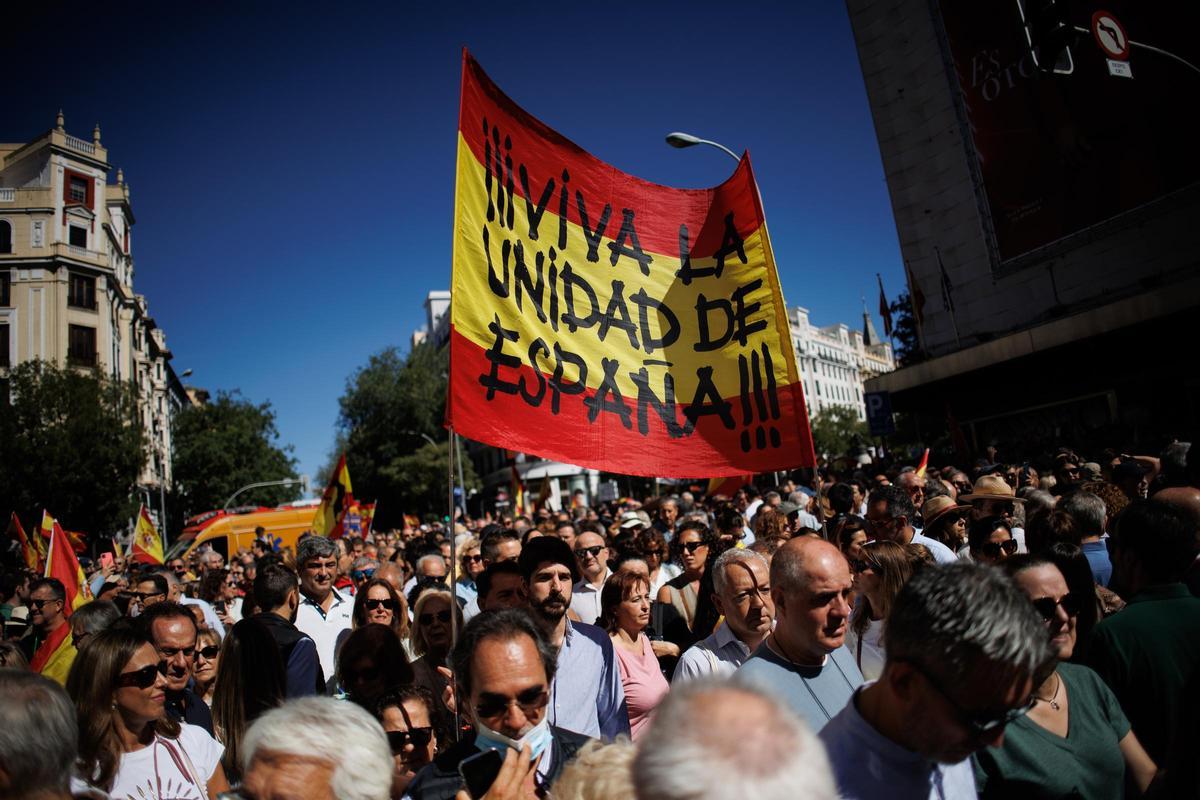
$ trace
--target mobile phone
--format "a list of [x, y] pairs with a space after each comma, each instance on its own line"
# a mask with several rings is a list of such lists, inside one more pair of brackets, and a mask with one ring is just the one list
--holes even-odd
[[459, 772], [466, 784], [469, 794], [474, 798], [480, 798], [487, 793], [497, 776], [503, 764], [504, 754], [499, 750], [489, 749], [472, 756], [462, 761], [459, 766]]
[[214, 608], [218, 614], [224, 614], [226, 611], [226, 601], [222, 600], [214, 602]]
[[114, 557], [112, 552], [105, 552], [100, 555], [99, 560], [101, 568], [111, 568], [114, 563]]

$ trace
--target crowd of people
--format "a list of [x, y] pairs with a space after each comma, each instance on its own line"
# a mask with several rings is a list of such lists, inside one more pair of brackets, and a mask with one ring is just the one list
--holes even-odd
[[[1029, 465], [985, 459], [958, 469], [885, 462], [830, 467], [768, 487], [749, 483], [730, 497], [671, 494], [520, 516], [456, 521], [337, 539], [308, 535], [281, 549], [265, 535], [229, 558], [207, 547], [156, 566], [106, 559], [87, 575], [96, 599], [72, 611], [61, 582], [8, 567], [0, 579], [0, 796], [18, 798], [311, 798], [448, 800], [521, 798], [679, 800], [694, 798], [1184, 798], [1200, 796], [1200, 566], [1200, 454], [1177, 442], [1157, 457], [1099, 453], [1094, 461], [1062, 448]], [[62, 640], [51, 660], [42, 644]]]

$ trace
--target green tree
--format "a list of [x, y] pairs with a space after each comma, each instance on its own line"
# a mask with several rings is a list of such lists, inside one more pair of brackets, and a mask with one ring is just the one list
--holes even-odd
[[[447, 432], [443, 427], [449, 352], [421, 342], [405, 356], [392, 346], [370, 357], [368, 363], [349, 378], [340, 405], [338, 444], [322, 474], [325, 481], [340, 453], [345, 452], [355, 496], [364, 501], [378, 501], [377, 523], [381, 528], [400, 524], [402, 513], [438, 512], [446, 506]], [[464, 462], [463, 470], [468, 489], [479, 486], [470, 462]]]
[[910, 295], [906, 292], [899, 295], [889, 307], [893, 317], [893, 338], [896, 343], [895, 352], [897, 365], [901, 367], [909, 366], [926, 360], [927, 356], [922, 346], [913, 314]]
[[867, 439], [869, 435], [867, 423], [858, 419], [858, 414], [854, 409], [843, 406], [829, 406], [822, 409], [810, 419], [815, 451], [820, 455], [834, 457], [847, 454], [854, 445]]
[[[234, 393], [223, 393], [206, 405], [186, 407], [175, 416], [173, 425], [174, 455], [173, 467], [175, 512], [171, 515], [173, 523], [181, 524], [187, 516], [222, 507], [225, 501], [240, 488], [253, 483], [297, 477], [291, 446], [279, 447], [274, 413], [269, 402], [256, 405]], [[272, 506], [295, 499], [300, 489], [295, 485], [253, 489], [238, 496], [237, 505], [258, 504]]]
[[105, 537], [125, 528], [139, 505], [133, 491], [147, 458], [148, 444], [142, 428], [136, 392], [131, 383], [113, 381], [94, 371], [60, 368], [43, 361], [28, 361], [13, 368], [0, 386], [0, 485], [8, 502], [0, 506], [0, 514], [14, 509], [28, 526], [31, 520], [39, 522], [42, 509], [46, 509], [68, 529], [81, 531], [95, 537]]

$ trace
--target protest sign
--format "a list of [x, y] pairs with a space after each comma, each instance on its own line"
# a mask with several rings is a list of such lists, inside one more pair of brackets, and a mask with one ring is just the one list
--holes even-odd
[[458, 140], [451, 319], [451, 373], [446, 424], [476, 441], [576, 464], [626, 474], [675, 477], [745, 474], [813, 464], [813, 448], [783, 299], [748, 154], [725, 183], [709, 190], [674, 189], [640, 180], [600, 161], [521, 109], [496, 87], [465, 51]]

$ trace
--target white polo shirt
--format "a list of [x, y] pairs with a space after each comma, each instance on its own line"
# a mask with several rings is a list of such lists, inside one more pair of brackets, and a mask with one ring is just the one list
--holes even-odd
[[295, 622], [296, 627], [314, 640], [326, 681], [336, 675], [336, 643], [341, 632], [352, 627], [353, 599], [348, 595], [343, 595], [335, 588], [331, 590], [333, 599], [328, 612], [323, 611], [320, 606], [302, 594]]
[[601, 606], [601, 591], [605, 581], [612, 573], [606, 566], [604, 576], [600, 583], [600, 588], [596, 588], [585, 578], [574, 584], [572, 591], [572, 596], [570, 607], [579, 617], [582, 622], [591, 625], [597, 624], [596, 619], [600, 616]]

